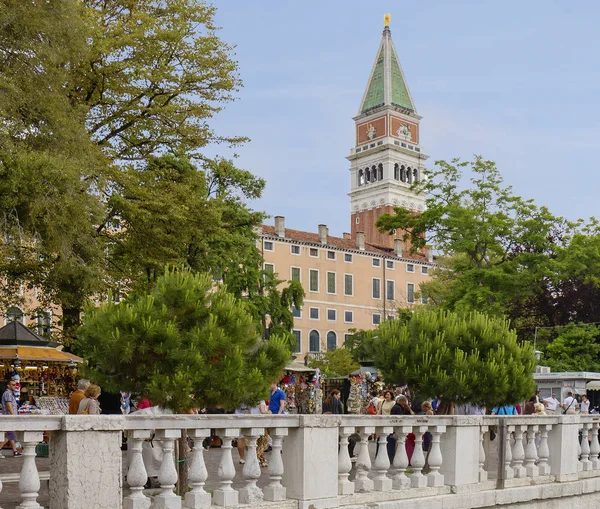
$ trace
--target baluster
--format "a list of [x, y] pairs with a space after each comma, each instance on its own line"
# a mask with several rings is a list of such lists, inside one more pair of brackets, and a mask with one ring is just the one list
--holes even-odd
[[516, 425], [514, 433], [515, 437], [515, 442], [513, 446], [512, 455], [512, 466], [514, 473], [514, 478], [520, 478], [525, 477], [526, 472], [524, 467], [523, 462], [525, 455], [523, 444], [523, 434], [527, 427], [528, 426], [522, 425]]
[[540, 442], [538, 448], [538, 453], [539, 461], [538, 463], [539, 475], [549, 475], [551, 471], [549, 463], [549, 453], [550, 455], [548, 444], [548, 432], [552, 429], [552, 425], [540, 425]]
[[264, 435], [264, 428], [243, 428], [242, 435], [246, 437], [248, 448], [246, 456], [246, 462], [243, 468], [243, 474], [247, 484], [239, 491], [239, 501], [243, 504], [252, 504], [263, 501], [263, 491], [257, 486], [257, 482], [261, 475], [261, 468], [259, 464], [256, 452], [258, 438]]
[[413, 432], [415, 435], [415, 448], [410, 463], [415, 472], [410, 475], [411, 482], [411, 486], [419, 488], [427, 486], [427, 477], [423, 475], [422, 470], [425, 465], [425, 458], [422, 447], [423, 441], [422, 434], [427, 431], [428, 427], [426, 426], [413, 426]]
[[526, 430], [526, 435], [525, 464], [526, 477], [535, 477], [539, 475], [539, 469], [536, 464], [537, 456], [538, 456], [535, 441], [536, 434], [538, 430], [538, 425], [527, 425]]
[[355, 481], [355, 490], [358, 492], [368, 492], [373, 491], [374, 485], [373, 481], [367, 477], [371, 467], [371, 462], [368, 447], [368, 437], [375, 432], [375, 427], [359, 427], [359, 433], [361, 440], [359, 446], [359, 452], [356, 464], [357, 471]]
[[504, 439], [504, 455], [505, 453], [504, 462], [504, 479], [512, 479], [514, 476], [514, 471], [511, 465], [512, 461], [511, 434], [514, 430], [514, 426], [505, 426], [506, 433]]
[[376, 473], [373, 479], [374, 490], [379, 491], [387, 491], [392, 489], [392, 480], [386, 476], [390, 465], [389, 457], [387, 451], [387, 436], [394, 431], [392, 427], [383, 426], [385, 427], [377, 427], [375, 432], [379, 434], [378, 445], [379, 445], [375, 459], [374, 465], [374, 469]]
[[183, 505], [185, 508], [196, 509], [203, 509], [211, 507], [211, 495], [203, 488], [208, 477], [208, 473], [205, 464], [202, 444], [204, 439], [210, 436], [210, 429], [190, 429], [187, 434], [193, 439], [193, 448], [191, 454], [191, 461], [188, 472], [188, 480], [191, 490], [185, 494]]
[[592, 440], [590, 450], [590, 458], [592, 462], [592, 470], [600, 470], [600, 461], [599, 457], [600, 451], [600, 444], [598, 436], [599, 430], [599, 424], [597, 421], [592, 423]]
[[589, 434], [590, 424], [588, 423], [584, 423], [582, 428], [583, 430], [581, 438], [581, 463], [583, 471], [588, 471], [592, 470], [592, 463], [589, 458], [590, 454]]
[[409, 460], [406, 450], [406, 438], [412, 429], [410, 426], [400, 426], [395, 428], [397, 439], [397, 445], [393, 463], [394, 474], [393, 475], [393, 489], [401, 490], [410, 488], [411, 483], [405, 472], [409, 464]]
[[284, 467], [282, 457], [282, 452], [283, 438], [288, 435], [288, 428], [271, 428], [270, 433], [272, 437], [272, 451], [268, 469], [269, 477], [269, 484], [264, 489], [264, 499], [268, 501], [282, 501], [286, 499], [286, 489], [281, 482], [284, 472]]
[[480, 428], [480, 433], [479, 456], [479, 482], [487, 481], [488, 477], [488, 473], [485, 469], [485, 465], [486, 455], [484, 445], [485, 437], [485, 433], [487, 433], [490, 427], [482, 425]]
[[439, 471], [443, 461], [440, 445], [441, 434], [446, 431], [446, 426], [432, 426], [430, 430], [432, 437], [427, 461], [430, 469], [430, 471], [427, 475], [428, 486], [444, 486], [444, 476]]
[[354, 494], [355, 485], [354, 482], [349, 481], [349, 474], [352, 468], [352, 462], [348, 450], [349, 438], [355, 431], [355, 427], [339, 427], [339, 442], [338, 465], [338, 495], [349, 495]]
[[223, 429], [217, 429], [217, 435], [222, 439], [221, 452], [221, 457], [218, 469], [218, 473], [220, 480], [220, 487], [214, 491], [214, 504], [220, 506], [236, 506], [239, 502], [238, 492], [232, 488], [232, 482], [236, 473], [232, 455], [232, 440], [240, 435], [240, 430], [233, 428], [227, 428]]
[[37, 500], [41, 484], [38, 471], [35, 462], [35, 448], [43, 439], [43, 432], [34, 432], [26, 431], [24, 432], [18, 432], [18, 440], [23, 446], [23, 457], [24, 459], [21, 471], [19, 483], [19, 489], [21, 493], [22, 502], [16, 509], [43, 509]]
[[175, 440], [181, 437], [181, 430], [175, 429], [156, 430], [155, 438], [161, 441], [163, 450], [163, 454], [160, 468], [158, 474], [158, 481], [160, 485], [161, 491], [154, 499], [152, 509], [181, 509], [182, 505], [181, 498], [173, 492], [177, 483], [178, 475], [175, 462], [174, 447]]
[[[577, 443], [577, 458], [578, 472], [584, 471], [583, 470], [583, 464], [581, 461], [582, 449], [580, 441], [578, 436]], [[580, 423], [578, 430], [578, 435], [581, 433], [582, 427]]]
[[131, 493], [124, 498], [123, 505], [123, 509], [149, 509], [152, 501], [152, 499], [143, 494], [143, 490], [148, 478], [142, 455], [142, 447], [144, 440], [150, 438], [151, 434], [151, 430], [130, 430], [126, 432], [128, 440], [128, 447], [131, 452], [130, 461], [127, 473], [127, 480]]

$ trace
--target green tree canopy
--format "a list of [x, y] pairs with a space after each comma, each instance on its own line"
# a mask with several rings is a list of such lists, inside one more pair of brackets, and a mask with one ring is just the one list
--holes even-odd
[[489, 408], [500, 403], [515, 403], [532, 395], [535, 389], [533, 375], [535, 364], [533, 349], [528, 343], [521, 346], [517, 340], [516, 333], [510, 329], [507, 321], [473, 312], [463, 316], [448, 311], [423, 309], [416, 311], [408, 321], [388, 320], [366, 335], [367, 346], [376, 367], [382, 371], [386, 382], [398, 384], [406, 383], [420, 393], [429, 396], [443, 394], [445, 399], [455, 403], [469, 402], [485, 405]]
[[585, 371], [596, 372], [600, 371], [600, 332], [597, 325], [589, 325], [572, 323], [566, 326], [547, 331], [556, 336], [549, 342], [543, 340], [538, 344], [543, 354], [541, 361], [543, 365], [551, 367], [552, 371]]
[[360, 368], [360, 364], [353, 359], [352, 353], [344, 347], [326, 351], [322, 357], [314, 357], [310, 359], [309, 364], [310, 368], [319, 368], [321, 372], [328, 377], [346, 377], [354, 371]]
[[286, 340], [274, 335], [264, 342], [260, 336], [244, 302], [237, 299], [223, 287], [215, 287], [209, 274], [195, 274], [183, 269], [169, 269], [157, 281], [151, 293], [134, 293], [118, 304], [109, 302], [97, 307], [90, 305], [87, 309], [83, 325], [78, 332], [77, 352], [87, 360], [85, 372], [108, 391], [128, 390], [149, 397], [153, 403], [180, 412], [200, 407], [217, 407], [234, 408], [243, 403], [253, 405], [268, 393], [269, 384], [278, 379], [290, 354]]

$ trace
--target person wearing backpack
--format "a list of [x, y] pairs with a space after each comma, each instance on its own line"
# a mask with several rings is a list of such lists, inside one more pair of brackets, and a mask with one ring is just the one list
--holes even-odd
[[507, 415], [518, 415], [517, 409], [512, 405], [503, 405], [501, 406], [497, 406], [493, 408], [491, 414], [494, 415], [500, 415], [498, 416]]
[[77, 415], [98, 415], [101, 413], [101, 409], [97, 400], [101, 393], [101, 390], [99, 386], [94, 384], [90, 384], [86, 389], [84, 393], [85, 397], [80, 403]]

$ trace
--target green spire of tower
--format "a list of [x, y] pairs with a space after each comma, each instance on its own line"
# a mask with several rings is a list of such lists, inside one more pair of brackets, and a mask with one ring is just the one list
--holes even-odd
[[382, 38], [363, 99], [360, 107], [359, 114], [364, 114], [384, 106], [391, 106], [409, 113], [417, 113], [393, 43], [389, 27], [386, 26], [383, 32]]

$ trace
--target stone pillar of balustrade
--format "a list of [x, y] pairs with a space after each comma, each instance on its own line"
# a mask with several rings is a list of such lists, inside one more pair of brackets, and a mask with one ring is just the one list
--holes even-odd
[[578, 480], [578, 468], [579, 460], [577, 456], [577, 452], [579, 444], [579, 435], [578, 431], [580, 426], [578, 415], [563, 415], [558, 418], [558, 424], [554, 424], [548, 434], [548, 443], [550, 454], [549, 461], [551, 474], [554, 475], [557, 482], [568, 482]]
[[232, 483], [236, 473], [235, 466], [233, 462], [232, 451], [232, 440], [240, 435], [240, 428], [225, 428], [223, 429], [217, 429], [217, 435], [222, 439], [221, 452], [221, 459], [219, 464], [218, 473], [220, 480], [220, 486], [214, 492], [214, 505], [222, 506], [226, 507], [239, 505], [239, 496], [237, 491], [232, 488]]
[[35, 461], [36, 454], [35, 451], [36, 445], [43, 440], [43, 432], [31, 431], [17, 432], [17, 438], [21, 443], [23, 447], [23, 463], [20, 475], [19, 485], [22, 501], [21, 505], [17, 506], [17, 509], [42, 509], [42, 507], [37, 501], [41, 484]]
[[122, 454], [121, 450], [122, 432], [125, 420], [123, 416], [114, 416], [78, 415], [62, 417], [61, 431], [51, 431], [50, 444], [50, 509], [101, 509], [122, 507]]
[[524, 466], [525, 452], [523, 441], [523, 436], [527, 429], [527, 425], [514, 425], [514, 443], [512, 446], [512, 466], [515, 478], [522, 478], [526, 476], [526, 470]]
[[193, 441], [193, 448], [191, 452], [191, 460], [188, 472], [188, 479], [190, 490], [185, 494], [183, 505], [186, 509], [203, 509], [210, 508], [211, 504], [211, 494], [207, 492], [204, 488], [208, 475], [204, 459], [203, 440], [210, 436], [210, 429], [188, 429], [188, 435]]
[[393, 431], [393, 427], [384, 426], [382, 427], [377, 427], [376, 432], [379, 436], [377, 454], [373, 465], [375, 472], [373, 479], [375, 491], [388, 491], [392, 489], [392, 479], [387, 476], [388, 471], [390, 467], [390, 462], [387, 450], [387, 438]]
[[600, 444], [598, 435], [599, 429], [599, 422], [595, 420], [592, 424], [592, 439], [590, 447], [590, 459], [592, 462], [592, 470], [600, 470], [600, 461], [599, 457], [600, 451]]
[[261, 475], [261, 468], [257, 456], [257, 439], [265, 434], [264, 428], [242, 428], [242, 434], [246, 439], [247, 443], [246, 462], [243, 468], [243, 475], [246, 481], [246, 485], [239, 490], [239, 501], [243, 504], [255, 504], [260, 502], [264, 499], [263, 491], [257, 486], [257, 482]]
[[[283, 461], [284, 465], [283, 484], [286, 489], [287, 498], [297, 500], [299, 509], [324, 509], [338, 507], [338, 430], [341, 420], [341, 416], [331, 415], [300, 415], [295, 417], [299, 420], [299, 428], [293, 427], [289, 428], [283, 451]], [[278, 421], [277, 426], [282, 426]]]
[[160, 468], [158, 474], [158, 481], [160, 485], [161, 492], [154, 497], [152, 509], [181, 509], [182, 505], [181, 497], [174, 492], [178, 478], [178, 472], [176, 466], [175, 451], [175, 441], [181, 437], [182, 433], [180, 429], [163, 429], [156, 431], [154, 439], [162, 442], [162, 448], [163, 454]]
[[143, 442], [151, 437], [151, 430], [132, 430], [127, 432], [129, 459], [129, 463], [127, 471], [127, 483], [130, 489], [130, 494], [126, 496], [123, 502], [123, 509], [149, 509], [151, 505], [152, 499], [144, 494], [143, 490], [148, 478], [147, 472], [143, 461], [142, 450]]
[[589, 440], [590, 432], [592, 426], [591, 423], [583, 423], [580, 446], [581, 444], [581, 458], [580, 462], [582, 466], [582, 471], [588, 471], [592, 470], [592, 462], [590, 458], [590, 444]]
[[448, 416], [444, 419], [443, 424], [448, 423], [442, 440], [440, 444], [440, 449], [443, 461], [438, 472], [444, 477], [444, 484], [454, 486], [473, 485], [479, 483], [480, 428], [483, 422], [483, 416]]
[[339, 427], [339, 441], [338, 464], [338, 495], [352, 495], [355, 491], [355, 483], [349, 480], [349, 474], [352, 469], [352, 464], [348, 448], [349, 442], [349, 438], [355, 431], [355, 427]]

